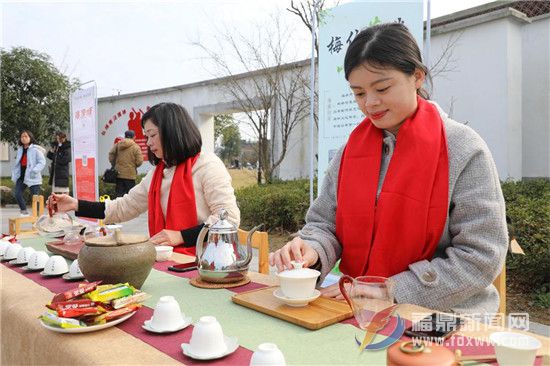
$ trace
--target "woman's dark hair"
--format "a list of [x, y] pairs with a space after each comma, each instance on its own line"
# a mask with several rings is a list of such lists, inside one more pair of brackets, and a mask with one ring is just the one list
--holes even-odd
[[30, 130], [22, 130], [19, 135], [18, 143], [21, 147], [23, 145], [21, 141], [21, 135], [24, 133], [26, 133], [30, 138], [29, 146], [31, 144], [35, 144], [36, 142], [35, 138], [33, 134]]
[[67, 137], [67, 135], [62, 131], [57, 131], [55, 134], [55, 135], [61, 137], [59, 138], [66, 139]]
[[[149, 120], [158, 127], [163, 153], [163, 159], [168, 167], [174, 166], [197, 154], [201, 151], [202, 141], [200, 133], [186, 109], [180, 105], [173, 103], [159, 103], [150, 108], [142, 117], [141, 122], [142, 127], [144, 127], [145, 122]], [[149, 160], [153, 165], [157, 165], [161, 161], [148, 148], [148, 156]]]
[[[431, 79], [428, 68], [422, 63], [422, 58], [420, 50], [414, 38], [405, 25], [398, 23], [383, 23], [366, 28], [357, 34], [347, 49], [344, 62], [345, 77], [347, 81], [353, 69], [362, 64], [368, 64], [374, 67], [387, 68], [394, 68], [408, 75], [413, 75], [416, 69], [423, 70], [426, 75], [426, 80], [431, 83]], [[421, 88], [416, 92], [425, 99], [429, 99], [429, 95], [427, 91]]]

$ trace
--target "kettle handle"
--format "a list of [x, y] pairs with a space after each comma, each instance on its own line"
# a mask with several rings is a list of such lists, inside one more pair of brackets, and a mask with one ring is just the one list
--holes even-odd
[[210, 225], [205, 223], [199, 234], [197, 238], [196, 245], [196, 254], [195, 252], [196, 259], [196, 263], [199, 263], [199, 258], [201, 257], [203, 248], [203, 244], [206, 234], [209, 230]]
[[354, 280], [353, 278], [347, 275], [342, 275], [342, 276], [339, 281], [339, 287], [342, 294], [352, 310], [353, 310], [353, 304], [346, 290], [345, 285], [347, 283], [353, 284]]
[[252, 237], [255, 231], [256, 231], [264, 225], [263, 223], [256, 226], [248, 232], [246, 245], [247, 247], [247, 255], [245, 259], [240, 261], [237, 261], [236, 265], [239, 267], [247, 266], [250, 262], [251, 261], [253, 256], [252, 249]]

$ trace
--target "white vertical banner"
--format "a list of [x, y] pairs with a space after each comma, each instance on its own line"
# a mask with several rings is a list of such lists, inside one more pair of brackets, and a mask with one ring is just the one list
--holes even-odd
[[70, 98], [72, 154], [73, 186], [74, 198], [93, 201], [98, 201], [98, 166], [97, 162], [98, 140], [97, 115], [97, 95], [96, 86], [94, 85], [85, 89], [80, 89], [71, 94]]
[[423, 28], [423, 4], [422, 0], [400, 1], [359, 1], [346, 4], [327, 10], [320, 21], [319, 38], [319, 95], [318, 178], [319, 188], [322, 183], [328, 164], [339, 148], [345, 144], [351, 132], [365, 117], [357, 106], [344, 74], [344, 60], [347, 47], [361, 30], [369, 26], [386, 22], [398, 22], [406, 24], [422, 50]]

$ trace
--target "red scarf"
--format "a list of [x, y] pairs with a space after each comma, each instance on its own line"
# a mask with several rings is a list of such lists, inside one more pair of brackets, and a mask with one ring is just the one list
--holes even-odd
[[444, 126], [436, 107], [418, 96], [418, 109], [400, 127], [395, 149], [386, 174], [378, 201], [376, 199], [383, 143], [383, 131], [374, 126], [367, 117], [352, 131], [342, 156], [338, 181], [336, 219], [336, 235], [343, 248], [340, 268], [342, 272], [351, 276], [370, 275], [388, 277], [407, 270], [409, 265], [418, 261], [432, 258], [444, 229], [448, 207], [448, 161], [447, 144]]
[[[149, 190], [148, 201], [149, 212], [148, 219], [149, 233], [151, 237], [163, 229], [180, 231], [198, 225], [192, 170], [194, 164], [199, 156], [200, 153], [177, 165], [171, 184], [166, 213], [166, 221], [163, 214], [160, 201], [161, 193], [161, 186], [165, 164], [162, 160], [156, 167], [151, 182]], [[181, 246], [174, 247], [174, 251], [185, 254], [195, 256], [195, 246], [189, 247], [185, 247]]]

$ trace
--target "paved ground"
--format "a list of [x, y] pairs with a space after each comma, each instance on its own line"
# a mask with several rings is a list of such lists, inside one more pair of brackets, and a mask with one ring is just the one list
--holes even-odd
[[[148, 234], [148, 230], [147, 213], [146, 213], [130, 221], [123, 223], [123, 230], [127, 233], [131, 233]], [[0, 212], [2, 220], [2, 233], [8, 233], [8, 217], [19, 216], [19, 210], [17, 206], [10, 206], [5, 208], [1, 208]], [[531, 320], [530, 325], [530, 331], [534, 333], [550, 337], [550, 326], [533, 322]], [[257, 250], [254, 249], [254, 256], [250, 265], [251, 270], [257, 270], [258, 266], [258, 255]], [[274, 269], [272, 267], [270, 272], [275, 273]]]

